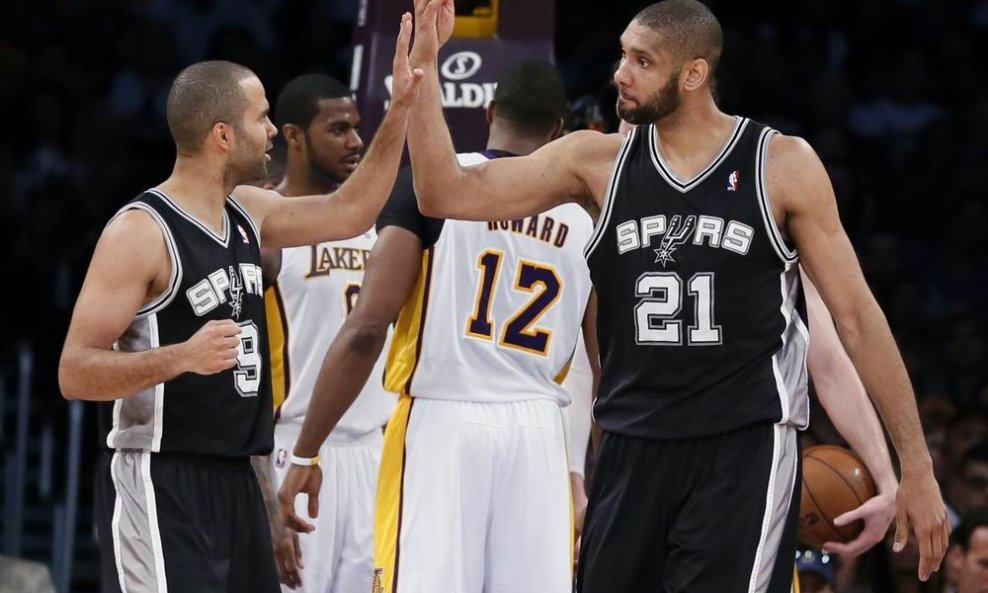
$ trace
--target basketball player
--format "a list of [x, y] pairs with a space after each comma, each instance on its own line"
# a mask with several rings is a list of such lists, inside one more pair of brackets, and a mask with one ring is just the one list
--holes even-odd
[[359, 234], [369, 227], [387, 196], [396, 175], [409, 108], [422, 73], [410, 70], [407, 57], [412, 17], [403, 17], [394, 62], [396, 96], [362, 167], [334, 194], [285, 199], [259, 188], [242, 185], [264, 178], [266, 154], [275, 134], [261, 82], [249, 69], [227, 62], [201, 62], [188, 67], [177, 76], [168, 96], [168, 123], [178, 154], [171, 177], [135, 198], [109, 222], [97, 246], [71, 322], [58, 372], [65, 397], [115, 403], [97, 478], [97, 511], [105, 591], [277, 592], [278, 587], [264, 505], [248, 456], [271, 452], [273, 425], [260, 265], [260, 242], [276, 246], [315, 243]]
[[[566, 451], [560, 409], [570, 398], [561, 386], [582, 326], [592, 332], [594, 306], [588, 305], [591, 280], [580, 250], [592, 231], [589, 216], [572, 204], [511, 222], [442, 221], [419, 214], [409, 171], [401, 173], [396, 187], [378, 222], [379, 238], [370, 259], [359, 301], [328, 352], [295, 451], [296, 458], [313, 455], [360, 389], [382, 347], [388, 323], [398, 317], [386, 371], [387, 388], [402, 394], [386, 433], [375, 521], [375, 592], [430, 593], [436, 592], [529, 591], [564, 592], [572, 590], [572, 525]], [[560, 133], [566, 94], [557, 70], [544, 62], [523, 62], [502, 73], [488, 115], [491, 128], [486, 152], [459, 155], [465, 166], [531, 152]], [[322, 477], [317, 467], [292, 466], [278, 495], [289, 526], [305, 532], [313, 527], [296, 515], [294, 499], [299, 492], [308, 493], [309, 515], [314, 516]], [[587, 336], [589, 360], [596, 361], [595, 338]]]
[[[318, 453], [325, 472], [332, 476], [337, 489], [324, 491], [316, 532], [301, 537], [284, 527], [279, 518], [275, 494], [290, 464], [285, 462], [293, 449], [325, 351], [355, 303], [375, 234], [373, 228], [355, 238], [301, 247], [262, 250], [262, 265], [268, 290], [266, 294], [275, 404], [274, 455], [258, 470], [269, 511], [279, 577], [286, 586], [313, 593], [366, 592], [371, 587], [373, 508], [384, 427], [397, 400], [376, 381], [367, 384], [352, 407], [331, 433]], [[341, 82], [321, 74], [308, 74], [292, 80], [279, 95], [274, 111], [287, 145], [286, 175], [276, 191], [287, 197], [330, 192], [354, 173], [364, 147], [358, 131], [361, 117], [348, 89]], [[304, 576], [299, 560], [305, 561]]]
[[950, 553], [950, 560], [957, 568], [958, 575], [956, 593], [988, 593], [988, 507], [980, 507], [967, 514], [958, 527]]
[[790, 591], [800, 469], [796, 431], [806, 426], [806, 333], [796, 267], [800, 260], [835, 318], [841, 339], [884, 420], [900, 458], [903, 472], [897, 497], [897, 549], [903, 547], [911, 525], [922, 549], [918, 575], [923, 581], [941, 565], [949, 530], [908, 378], [886, 322], [862, 276], [852, 248], [840, 224], [832, 188], [818, 157], [802, 139], [783, 136], [756, 122], [719, 111], [710, 92], [722, 46], [721, 26], [705, 6], [693, 0], [671, 0], [650, 5], [635, 17], [621, 37], [622, 60], [616, 74], [619, 115], [639, 127], [626, 137], [577, 131], [522, 158], [493, 160], [474, 167], [458, 166], [442, 116], [437, 89], [437, 51], [452, 31], [453, 9], [451, 0], [418, 0], [417, 11], [439, 15], [435, 24], [420, 18], [412, 61], [427, 71], [422, 100], [411, 113], [409, 141], [417, 199], [425, 215], [477, 220], [512, 219], [575, 200], [600, 219], [586, 253], [599, 299], [602, 378], [594, 416], [605, 433], [583, 534], [578, 589], [586, 591]]

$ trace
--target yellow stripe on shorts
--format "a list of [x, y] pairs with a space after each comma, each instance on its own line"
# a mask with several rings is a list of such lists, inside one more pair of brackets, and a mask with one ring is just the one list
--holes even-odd
[[397, 582], [397, 575], [400, 552], [399, 542], [401, 522], [404, 470], [405, 440], [410, 413], [413, 403], [413, 398], [406, 394], [400, 396], [397, 406], [386, 428], [379, 476], [374, 525], [374, 563], [372, 593], [394, 593]]

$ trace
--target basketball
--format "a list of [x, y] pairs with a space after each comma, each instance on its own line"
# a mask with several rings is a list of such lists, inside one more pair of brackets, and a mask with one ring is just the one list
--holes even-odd
[[815, 548], [821, 548], [825, 542], [836, 542], [845, 543], [854, 539], [863, 530], [863, 522], [859, 521], [840, 527], [834, 525], [833, 520], [840, 515], [857, 507], [877, 494], [876, 487], [873, 479], [862, 461], [848, 449], [833, 445], [819, 445], [808, 449], [803, 453], [802, 484], [799, 529], [799, 539], [804, 543]]

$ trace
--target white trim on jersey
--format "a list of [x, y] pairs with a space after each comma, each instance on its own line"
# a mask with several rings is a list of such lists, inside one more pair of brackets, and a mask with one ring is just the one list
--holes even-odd
[[[112, 424], [106, 438], [106, 444], [109, 449], [116, 449], [114, 443], [120, 428], [120, 418], [123, 402], [123, 398], [119, 398], [114, 401], [112, 412]], [[116, 344], [114, 344], [114, 348], [116, 351]]]
[[158, 212], [153, 208], [143, 203], [136, 202], [124, 206], [111, 218], [111, 222], [120, 215], [130, 210], [140, 210], [148, 214], [159, 226], [165, 240], [166, 248], [172, 263], [168, 287], [164, 292], [149, 303], [140, 308], [134, 318], [138, 318], [155, 313], [171, 303], [178, 291], [183, 275], [183, 269], [176, 244], [171, 230]]
[[[113, 545], [114, 560], [120, 589], [122, 593], [127, 593], [127, 589], [125, 584], [124, 569], [122, 558], [120, 527], [120, 523], [122, 512], [122, 502], [119, 493], [120, 487], [117, 467], [120, 454], [121, 452], [117, 451], [113, 453], [110, 464], [110, 468], [111, 480], [114, 487], [114, 507], [111, 522], [111, 534]], [[118, 414], [120, 400], [117, 400], [114, 410], [115, 418]], [[117, 423], [115, 420], [114, 425], [114, 430], [116, 430]]]
[[230, 230], [231, 222], [226, 211], [224, 209], [222, 222], [223, 226], [222, 236], [217, 234], [211, 229], [193, 216], [182, 209], [181, 207], [162, 191], [156, 188], [150, 188], [147, 191], [158, 196], [177, 213], [194, 225], [223, 247], [228, 247], [231, 234]]
[[776, 130], [766, 127], [761, 132], [756, 153], [756, 193], [764, 224], [771, 243], [780, 259], [785, 263], [789, 264], [798, 260], [798, 253], [787, 246], [774, 219], [765, 184], [765, 175], [767, 160], [767, 147], [771, 136], [778, 133]]
[[609, 222], [617, 189], [627, 156], [638, 132], [639, 128], [633, 128], [624, 139], [622, 146], [615, 160], [604, 196], [604, 202], [595, 227], [589, 241], [584, 249], [584, 257], [589, 258], [602, 238]]
[[244, 207], [237, 201], [233, 195], [227, 196], [227, 201], [242, 215], [247, 219], [259, 246], [261, 245], [261, 236], [258, 227], [250, 214], [245, 207]]
[[708, 166], [689, 180], [685, 182], [679, 180], [665, 161], [658, 144], [658, 134], [654, 125], [649, 125], [647, 129], [649, 134], [648, 142], [649, 152], [653, 163], [660, 175], [665, 179], [668, 184], [681, 193], [686, 193], [706, 179], [723, 161], [732, 151], [741, 138], [746, 127], [750, 120], [739, 116], [736, 120], [730, 135], [718, 154]]
[[168, 589], [164, 561], [160, 530], [158, 520], [155, 493], [150, 471], [151, 453], [146, 451], [141, 453], [141, 472], [144, 485], [146, 507], [149, 526], [152, 552], [155, 566], [155, 574], [157, 585], [157, 593], [167, 593]]
[[771, 357], [772, 368], [780, 403], [781, 414], [780, 423], [792, 424], [804, 429], [808, 421], [808, 413], [806, 379], [806, 362], [808, 354], [809, 334], [796, 306], [796, 300], [800, 292], [800, 273], [797, 264], [786, 264], [784, 269], [780, 274], [780, 288], [781, 300], [779, 310], [786, 323], [779, 337], [782, 345]]
[[[151, 451], [156, 452], [160, 451], [161, 442], [163, 431], [163, 413], [164, 393], [165, 383], [161, 382], [154, 386], [154, 407], [152, 423], [152, 440]], [[156, 314], [148, 317], [149, 327], [149, 334], [151, 349], [160, 346], [160, 339]]]
[[776, 424], [773, 428], [773, 453], [767, 490], [761, 532], [747, 591], [751, 593], [765, 593], [770, 586], [794, 491], [797, 471], [798, 457], [797, 434], [795, 429], [786, 425]]

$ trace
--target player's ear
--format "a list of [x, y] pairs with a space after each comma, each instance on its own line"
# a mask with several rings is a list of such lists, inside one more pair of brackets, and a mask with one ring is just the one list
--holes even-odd
[[685, 90], [690, 91], [698, 89], [709, 79], [710, 71], [710, 66], [706, 59], [698, 58], [689, 61], [685, 63], [681, 72], [681, 81]]
[[220, 147], [225, 150], [229, 150], [232, 137], [232, 133], [231, 126], [224, 122], [218, 122], [213, 125], [210, 135], [217, 144]]
[[485, 109], [485, 118], [488, 125], [492, 124], [494, 116], [495, 106], [495, 101], [492, 99]]
[[684, 63], [680, 76], [680, 81], [686, 91], [694, 91], [702, 86], [710, 77], [710, 63], [702, 58], [697, 58]]
[[282, 133], [289, 148], [300, 148], [303, 144], [303, 132], [297, 125], [291, 124], [285, 124], [282, 129]]

